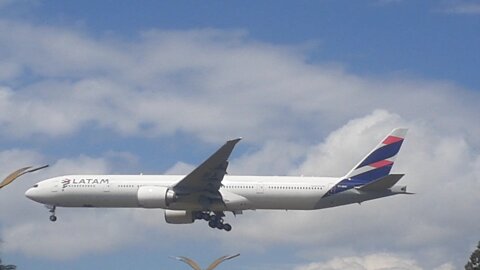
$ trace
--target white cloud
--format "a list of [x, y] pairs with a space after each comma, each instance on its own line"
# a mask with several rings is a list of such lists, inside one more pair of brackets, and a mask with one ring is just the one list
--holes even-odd
[[254, 175], [289, 175], [293, 169], [297, 167], [300, 160], [304, 158], [306, 147], [292, 142], [270, 140], [266, 142], [261, 149], [246, 154], [230, 163], [228, 172], [233, 175], [243, 174]]
[[[0, 127], [3, 137], [16, 140], [40, 135], [47, 139], [81, 133], [84, 128], [110, 130], [113, 136], [144, 136], [159, 137], [179, 132], [211, 142], [223, 142], [225, 138], [243, 136], [252, 148], [231, 163], [230, 172], [237, 174], [293, 174], [338, 176], [344, 174], [387, 133], [395, 126], [407, 126], [411, 130], [394, 171], [408, 173], [402, 182], [418, 195], [396, 197], [362, 204], [310, 212], [257, 211], [247, 213], [231, 221], [235, 231], [227, 235], [209, 229], [204, 223], [182, 226], [164, 224], [161, 211], [99, 210], [62, 209], [61, 223], [53, 225], [48, 222], [46, 210], [23, 198], [23, 191], [36, 180], [55, 175], [74, 173], [110, 173], [119, 170], [117, 161], [136, 164], [136, 157], [127, 153], [107, 152], [104, 157], [58, 157], [59, 161], [49, 170], [32, 175], [2, 191], [0, 216], [3, 238], [12, 250], [37, 256], [49, 256], [43, 249], [54, 246], [57, 256], [79, 241], [78, 256], [94, 251], [106, 252], [113, 247], [127, 246], [147, 238], [169, 238], [169, 233], [183, 234], [179, 241], [215, 239], [224, 246], [251, 247], [260, 250], [280, 245], [294, 246], [298, 257], [327, 261], [341, 253], [365, 264], [368, 257], [355, 257], [357, 253], [372, 254], [384, 250], [403, 263], [403, 258], [391, 254], [407, 254], [413, 264], [427, 269], [446, 263], [458, 266], [468, 250], [470, 237], [478, 231], [478, 217], [470, 215], [477, 211], [480, 170], [478, 108], [479, 93], [467, 91], [450, 83], [409, 78], [365, 78], [328, 66], [306, 64], [306, 51], [257, 42], [250, 39], [246, 33], [209, 30], [183, 31], [153, 31], [144, 33], [135, 41], [95, 38], [75, 30], [0, 21], [0, 53], [10, 56], [0, 66]], [[28, 151], [18, 154], [5, 152], [5, 161], [15, 160], [19, 164], [6, 162], [5, 173], [19, 165], [43, 163], [44, 156]], [[89, 232], [97, 224], [106, 224], [97, 240]], [[179, 163], [168, 172], [184, 172], [192, 168], [187, 164]], [[27, 243], [17, 240], [36, 236], [39, 243]], [[144, 228], [135, 240], [129, 236], [135, 228]], [[72, 225], [78, 234], [68, 237]], [[158, 241], [159, 246], [168, 245], [163, 241]], [[13, 201], [16, 207], [7, 207]], [[53, 239], [60, 234], [61, 240]], [[117, 224], [128, 224], [121, 228]]]
[[296, 267], [295, 270], [335, 270], [340, 269], [363, 270], [421, 270], [422, 268], [413, 260], [403, 258], [390, 254], [381, 253], [379, 254], [373, 254], [362, 257], [337, 257], [322, 263], [313, 263], [303, 266]]
[[372, 114], [360, 119], [351, 120], [344, 126], [332, 133], [326, 138], [325, 142], [312, 149], [308, 155], [306, 160], [300, 167], [297, 174], [333, 176], [341, 176], [346, 174], [360, 159], [366, 155], [369, 148], [372, 149], [385, 134], [396, 127], [405, 126], [404, 122], [398, 115], [394, 115], [384, 110], [375, 110]]
[[77, 158], [73, 159], [62, 159], [58, 160], [54, 166], [54, 170], [56, 175], [79, 174], [103, 174], [108, 173], [110, 169], [108, 163], [105, 159], [101, 158], [94, 158], [82, 155]]
[[[335, 270], [340, 269], [363, 270], [421, 270], [426, 268], [420, 267], [419, 263], [414, 260], [393, 254], [385, 253], [376, 253], [363, 256], [354, 256], [336, 257], [324, 262], [317, 262], [295, 267], [295, 270]], [[452, 264], [447, 263], [435, 267], [432, 269], [439, 270], [451, 270], [455, 269]]]
[[[109, 173], [109, 167], [108, 160], [83, 156], [77, 158], [59, 160], [49, 168], [35, 173], [22, 176], [10, 185], [1, 190], [0, 203], [1, 207], [0, 216], [2, 247], [5, 251], [18, 251], [33, 256], [67, 259], [77, 255], [71, 250], [79, 249], [82, 254], [109, 249], [128, 240], [134, 241], [122, 233], [122, 227], [131, 228], [120, 221], [124, 218], [125, 213], [118, 213], [114, 211], [89, 211], [75, 211], [75, 214], [58, 208], [57, 213], [62, 221], [54, 224], [48, 220], [48, 209], [24, 197], [24, 192], [36, 182], [54, 176], [75, 173]], [[0, 153], [0, 160], [3, 165], [2, 171], [6, 170], [7, 172], [20, 167], [43, 164], [45, 158], [41, 154], [31, 151], [8, 150]]]
[[[2, 251], [9, 252], [18, 252], [29, 256], [45, 258], [52, 260], [68, 260], [87, 255], [112, 252], [125, 246], [130, 246], [138, 244], [147, 244], [154, 240], [159, 242], [186, 240], [194, 237], [205, 240], [216, 232], [209, 234], [201, 233], [205, 228], [204, 224], [187, 225], [190, 229], [185, 233], [185, 227], [172, 225], [164, 223], [163, 210], [121, 209], [57, 208], [56, 212], [58, 219], [54, 224], [47, 219], [50, 214], [45, 207], [24, 197], [24, 192], [36, 182], [55, 176], [70, 174], [107, 174], [112, 173], [113, 165], [117, 164], [119, 156], [131, 161], [132, 157], [129, 153], [116, 153], [108, 152], [102, 157], [91, 157], [83, 155], [67, 159], [60, 159], [45, 170], [23, 176], [5, 188], [0, 190], [0, 238], [2, 242]], [[44, 157], [40, 154], [32, 151], [18, 150], [7, 150], [0, 153], [0, 163], [4, 165], [1, 169], [1, 175], [6, 175], [15, 169], [28, 165], [43, 164]], [[181, 233], [183, 237], [173, 237]], [[170, 248], [176, 246], [171, 243]]]
[[437, 270], [450, 270], [457, 269], [452, 265], [454, 264], [448, 263], [444, 263], [446, 264], [443, 264], [435, 268]]
[[386, 109], [410, 119], [419, 115], [437, 125], [442, 125], [446, 122], [474, 134], [479, 128], [466, 129], [464, 122], [458, 119], [470, 114], [473, 106], [458, 106], [454, 119], [445, 113], [440, 121], [436, 115], [454, 103], [470, 104], [473, 100], [460, 97], [450, 100], [443, 96], [465, 96], [465, 91], [447, 83], [405, 79], [397, 80], [365, 79], [328, 66], [305, 64], [303, 52], [296, 48], [281, 47], [253, 41], [243, 32], [232, 34], [226, 31], [204, 30], [179, 32], [171, 31], [152, 31], [142, 34], [136, 42], [96, 38], [69, 29], [35, 26], [0, 20], [0, 51], [10, 57], [13, 68], [5, 67], [5, 76], [17, 82], [25, 73], [34, 75], [37, 79], [25, 84], [10, 83], [0, 89], [0, 126], [6, 135], [18, 138], [41, 135], [50, 137], [69, 135], [88, 127], [112, 130], [122, 135], [161, 136], [184, 132], [208, 141], [215, 142], [243, 135], [248, 142], [260, 142], [273, 139], [295, 141], [320, 137], [343, 122], [376, 109]]
[[[24, 197], [24, 193], [35, 181], [44, 177], [47, 170], [42, 170], [31, 174], [27, 174], [19, 178], [4, 188], [0, 189], [0, 210], [0, 224], [9, 226], [23, 220], [28, 219], [28, 215], [23, 214], [28, 212], [29, 202]], [[40, 154], [34, 151], [26, 150], [13, 149], [0, 152], [0, 178], [2, 179], [15, 170], [28, 166], [36, 166], [45, 164], [44, 157]]]
[[442, 11], [446, 13], [457, 14], [465, 14], [476, 15], [480, 14], [480, 3], [477, 1], [450, 1]]
[[177, 162], [177, 163], [166, 171], [165, 174], [176, 175], [185, 175], [191, 172], [197, 166], [181, 162]]
[[25, 254], [62, 260], [68, 260], [79, 255], [92, 254], [109, 250], [111, 251], [127, 243], [135, 243], [144, 239], [142, 235], [135, 235], [135, 223], [128, 222], [129, 211], [118, 212], [118, 210], [100, 211], [91, 211], [86, 212], [81, 210], [77, 211], [74, 215], [67, 215], [60, 208], [58, 212], [61, 222], [51, 223], [47, 217], [47, 209], [44, 209], [44, 219], [38, 219], [37, 215], [29, 221], [15, 225], [1, 232], [6, 251], [19, 251]]
[[[471, 215], [478, 203], [476, 192], [480, 187], [480, 183], [476, 178], [479, 154], [469, 146], [462, 134], [446, 135], [441, 133], [441, 129], [434, 129], [412, 121], [406, 121], [397, 115], [382, 111], [376, 111], [369, 115], [350, 121], [344, 126], [333, 132], [320, 144], [311, 148], [304, 162], [297, 171], [309, 175], [326, 175], [340, 176], [345, 173], [395, 126], [408, 126], [411, 130], [393, 171], [407, 173], [401, 184], [409, 185], [409, 190], [418, 194], [410, 196], [399, 196], [365, 203], [360, 206], [354, 205], [311, 212], [293, 211], [258, 211], [235, 220], [234, 224], [237, 237], [226, 240], [227, 246], [234, 243], [247, 248], [266, 249], [271, 246], [285, 245], [296, 246], [302, 249], [298, 254], [307, 258], [331, 258], [338, 254], [373, 251], [379, 246], [392, 252], [407, 253], [413, 249], [417, 250], [411, 256], [424, 259], [421, 266], [427, 269], [452, 261], [459, 264], [461, 256], [467, 252], [468, 246], [464, 243], [476, 230], [478, 218]], [[257, 160], [257, 166], [267, 165], [276, 155], [264, 158], [264, 162]], [[253, 240], [262, 238], [260, 243]], [[458, 200], [452, 198], [463, 198]]]
[[[295, 267], [295, 270], [335, 270], [339, 269], [364, 270], [421, 270], [426, 268], [420, 267], [419, 263], [414, 260], [393, 254], [385, 253], [376, 253], [363, 256], [354, 256], [336, 257], [325, 262], [317, 262]], [[452, 264], [448, 263], [434, 267], [433, 269], [438, 270], [451, 270], [456, 269]]]

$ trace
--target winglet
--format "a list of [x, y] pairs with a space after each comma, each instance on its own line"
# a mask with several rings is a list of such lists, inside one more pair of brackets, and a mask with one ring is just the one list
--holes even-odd
[[239, 141], [243, 139], [242, 137], [238, 137], [238, 138], [226, 141], [228, 142], [226, 143], [235, 143], [235, 144], [239, 142]]

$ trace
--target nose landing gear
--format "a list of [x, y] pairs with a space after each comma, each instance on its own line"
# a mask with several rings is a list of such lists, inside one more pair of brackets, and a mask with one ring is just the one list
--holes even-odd
[[50, 218], [49, 216], [50, 221], [54, 222], [58, 219], [57, 218], [55, 214], [56, 206], [54, 205], [45, 205], [47, 209], [49, 209], [50, 214], [51, 212]]

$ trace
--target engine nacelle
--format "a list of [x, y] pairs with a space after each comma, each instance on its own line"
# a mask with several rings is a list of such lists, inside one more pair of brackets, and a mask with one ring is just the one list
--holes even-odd
[[186, 224], [193, 223], [195, 219], [194, 220], [193, 214], [191, 211], [181, 210], [167, 210], [169, 209], [165, 210], [165, 220], [167, 223], [176, 224]]
[[172, 203], [176, 201], [176, 197], [175, 192], [168, 187], [156, 186], [143, 186], [138, 189], [137, 196], [138, 201], [139, 205], [145, 208], [167, 208]]

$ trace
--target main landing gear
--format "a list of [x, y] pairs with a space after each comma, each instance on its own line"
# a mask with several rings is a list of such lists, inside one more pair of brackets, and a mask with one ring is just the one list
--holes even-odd
[[50, 218], [49, 216], [50, 221], [54, 222], [58, 219], [57, 218], [55, 214], [56, 206], [54, 205], [45, 205], [46, 208], [49, 209], [50, 214], [51, 212]]
[[204, 220], [208, 222], [209, 227], [227, 231], [231, 231], [232, 230], [232, 226], [228, 223], [224, 223], [224, 218], [223, 220], [224, 214], [222, 213], [214, 213], [205, 211], [203, 212], [198, 212], [195, 217], [196, 219], [200, 220]]

